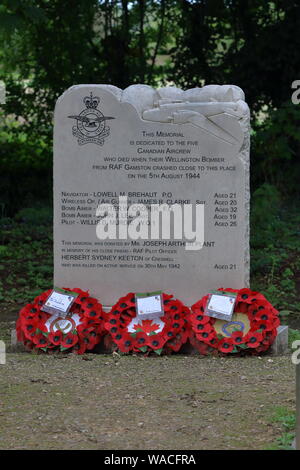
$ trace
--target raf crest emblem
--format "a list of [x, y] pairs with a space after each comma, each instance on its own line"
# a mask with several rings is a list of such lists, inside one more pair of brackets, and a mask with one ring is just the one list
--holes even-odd
[[115, 119], [114, 117], [104, 116], [97, 108], [101, 98], [94, 96], [91, 91], [90, 96], [84, 97], [83, 101], [86, 107], [79, 115], [72, 115], [67, 118], [76, 119], [77, 123], [78, 124], [73, 126], [72, 131], [73, 135], [77, 137], [79, 146], [89, 143], [94, 143], [102, 146], [104, 143], [104, 139], [110, 135], [110, 128], [106, 124], [107, 120]]

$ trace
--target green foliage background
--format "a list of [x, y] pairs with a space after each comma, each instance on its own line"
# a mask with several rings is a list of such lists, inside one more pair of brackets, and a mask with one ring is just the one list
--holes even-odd
[[[231, 83], [238, 85], [244, 90], [252, 115], [251, 182], [251, 209], [252, 286], [264, 291], [273, 302], [287, 315], [299, 312], [300, 275], [299, 248], [300, 105], [291, 104], [292, 82], [300, 77], [300, 1], [222, 0], [40, 0], [2, 0], [0, 7], [0, 78], [6, 83], [7, 101], [0, 114], [0, 205], [2, 248], [19, 241], [24, 230], [29, 238], [26, 250], [31, 250], [34, 240], [40, 244], [41, 231], [28, 228], [30, 224], [46, 226], [51, 213], [52, 195], [52, 145], [53, 111], [57, 97], [71, 85], [82, 83], [108, 83], [124, 88], [133, 83], [145, 83], [155, 86], [172, 84], [185, 88], [214, 83], [218, 84]], [[15, 283], [19, 276], [17, 272], [10, 282]], [[4, 261], [10, 258], [2, 249]], [[50, 241], [48, 231], [44, 239]]]

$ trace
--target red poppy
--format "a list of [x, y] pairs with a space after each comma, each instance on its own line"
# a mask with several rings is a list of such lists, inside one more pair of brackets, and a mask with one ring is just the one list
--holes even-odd
[[149, 347], [150, 347], [155, 350], [163, 348], [164, 344], [165, 344], [165, 340], [162, 336], [158, 335], [153, 335], [149, 337]]
[[264, 320], [254, 319], [252, 323], [253, 327], [255, 327], [255, 329], [260, 330], [260, 329], [264, 331], [264, 332], [271, 331], [275, 328], [274, 327], [273, 323], [269, 320]]
[[48, 339], [44, 334], [40, 333], [41, 334], [35, 335], [35, 336], [31, 338], [33, 342], [37, 348], [46, 348], [49, 344]]
[[183, 325], [181, 333], [183, 344], [186, 343], [187, 340], [189, 336], [190, 332], [190, 327], [187, 321], [185, 321], [184, 326]]
[[101, 336], [102, 335], [96, 334], [98, 333], [94, 330], [96, 329], [91, 329], [93, 330], [89, 332], [88, 336], [90, 340], [91, 343], [94, 343], [94, 346], [100, 342]]
[[117, 344], [121, 352], [127, 353], [133, 349], [134, 345], [134, 338], [130, 337], [130, 335], [128, 334], [124, 334], [123, 336], [122, 334], [122, 339], [118, 341], [115, 336], [115, 341]]
[[255, 319], [259, 312], [257, 304], [253, 304], [249, 306], [248, 307], [247, 312], [246, 312], [250, 321], [254, 319]]
[[77, 327], [77, 332], [81, 334], [80, 335], [84, 337], [85, 336], [89, 336], [91, 332], [95, 331], [94, 330], [93, 326], [88, 326], [87, 323], [83, 323]]
[[78, 341], [78, 335], [73, 333], [69, 332], [63, 338], [61, 342], [61, 346], [64, 348], [72, 348]]
[[100, 311], [96, 309], [98, 308], [93, 308], [89, 309], [84, 312], [84, 316], [89, 319], [96, 321], [103, 318], [101, 315], [103, 313]]
[[237, 302], [251, 303], [252, 299], [252, 292], [250, 289], [246, 288], [238, 290]]
[[171, 340], [165, 336], [164, 335], [164, 339], [167, 343], [167, 346], [173, 350], [173, 351], [178, 352], [184, 343], [183, 342], [183, 338], [181, 334], [182, 333], [177, 333]]
[[38, 314], [40, 310], [38, 307], [33, 304], [29, 304], [24, 308], [22, 309], [20, 313], [21, 317], [25, 317], [26, 318], [27, 316], [36, 317]]
[[272, 332], [267, 331], [265, 335], [264, 341], [268, 341], [270, 345], [272, 345], [277, 335], [277, 330], [276, 328], [271, 331]]
[[203, 313], [199, 313], [197, 314], [192, 316], [190, 320], [193, 325], [204, 324], [210, 323], [211, 321], [211, 317], [208, 316]]
[[17, 324], [17, 325], [19, 329], [23, 329], [25, 328], [27, 324], [34, 324], [38, 325], [38, 321], [36, 317], [35, 316], [31, 316], [27, 315], [26, 317], [19, 317]]
[[262, 333], [257, 332], [249, 331], [245, 338], [245, 341], [248, 347], [253, 348], [257, 348], [262, 342], [264, 337]]
[[63, 339], [63, 335], [61, 331], [59, 330], [55, 331], [57, 332], [51, 332], [48, 337], [50, 343], [51, 343], [57, 346], [58, 345], [60, 345]]
[[[192, 305], [191, 309], [194, 314], [204, 314], [206, 304], [206, 300], [205, 302], [203, 297], [202, 299], [193, 305]], [[205, 297], [208, 299], [208, 296]]]
[[27, 340], [32, 340], [32, 337], [35, 335], [37, 327], [37, 323], [38, 322], [30, 320], [32, 321], [28, 321], [23, 325], [22, 326], [22, 330], [24, 334], [25, 338], [29, 339]]
[[[88, 327], [92, 327], [96, 330], [99, 325], [99, 321], [93, 319], [87, 318], [83, 318], [85, 319], [82, 319], [85, 323], [87, 326]], [[100, 318], [99, 319], [100, 321]]]
[[121, 309], [132, 308], [130, 307], [135, 307], [135, 294], [133, 293], [128, 293], [126, 296], [119, 299], [118, 304]]
[[212, 328], [210, 331], [204, 331], [197, 333], [196, 334], [197, 339], [201, 341], [208, 342], [210, 342], [215, 336], [215, 332]]
[[131, 321], [132, 317], [135, 317], [136, 315], [136, 310], [134, 308], [131, 308], [127, 309], [122, 313], [128, 317], [129, 321]]
[[261, 293], [253, 291], [247, 288], [243, 289], [240, 289], [238, 292], [238, 299], [236, 300], [241, 301], [247, 303], [252, 303], [257, 302], [262, 300], [262, 301], [266, 300], [264, 296]]
[[93, 327], [89, 327], [85, 321], [84, 323], [80, 323], [76, 328], [78, 336], [83, 337], [88, 335], [91, 330], [92, 332]]
[[235, 312], [243, 313], [247, 313], [249, 309], [249, 304], [242, 302], [238, 302], [237, 304], [236, 302], [235, 308]]
[[244, 336], [242, 331], [235, 331], [231, 334], [231, 338], [233, 342], [233, 344], [237, 345], [245, 343], [244, 342]]
[[234, 344], [231, 338], [224, 338], [220, 340], [218, 344], [218, 350], [224, 353], [231, 353], [234, 348]]
[[146, 346], [148, 346], [149, 340], [149, 338], [147, 334], [141, 331], [142, 332], [137, 332], [134, 338], [134, 350], [138, 350], [137, 351]]
[[218, 348], [218, 339], [216, 334], [214, 334], [211, 339], [210, 338], [208, 342], [207, 340], [207, 344], [211, 347], [214, 348]]
[[271, 304], [264, 298], [265, 299], [261, 299], [256, 302], [255, 302], [250, 306], [249, 307], [249, 313], [256, 311], [256, 313], [263, 309], [272, 310], [273, 308]]
[[117, 319], [120, 317], [121, 313], [121, 309], [115, 307], [113, 308], [112, 309], [107, 316], [107, 321], [109, 317], [113, 317]]
[[46, 323], [51, 316], [50, 314], [44, 312], [40, 312], [38, 316], [39, 325], [44, 325], [42, 326], [46, 329], [44, 330], [47, 331]]
[[118, 321], [116, 324], [112, 324], [108, 322], [106, 322], [105, 324], [104, 322], [104, 327], [107, 332], [114, 337], [118, 332], [120, 327], [120, 323]]
[[39, 305], [40, 306], [44, 305], [47, 299], [50, 295], [52, 291], [52, 289], [49, 289], [38, 296], [34, 299], [34, 303]]
[[255, 316], [255, 320], [260, 321], [271, 321], [274, 319], [275, 321], [275, 318], [271, 312], [268, 311], [270, 310], [265, 309], [261, 309]]
[[267, 342], [266, 344], [262, 343], [254, 349], [252, 349], [252, 351], [258, 353], [256, 354], [260, 354], [266, 351], [270, 348], [270, 344]]
[[177, 332], [181, 331], [184, 325], [184, 320], [182, 319], [178, 319], [180, 320], [174, 320], [170, 321], [170, 325], [169, 328], [171, 329], [175, 332]]
[[27, 315], [34, 316], [36, 312], [35, 313], [31, 312], [30, 311], [33, 306], [33, 304], [27, 304], [26, 306], [22, 307], [21, 311], [20, 309], [19, 317], [25, 317], [26, 319]]
[[201, 323], [197, 323], [194, 328], [194, 332], [197, 334], [209, 333], [214, 330], [210, 323], [203, 324]]
[[184, 319], [187, 315], [190, 312], [187, 312], [183, 309], [181, 308], [177, 310], [179, 311], [168, 310], [170, 311], [166, 312], [165, 313], [166, 318], [168, 318], [174, 320]]
[[72, 350], [74, 353], [79, 355], [84, 353], [86, 350], [86, 345], [84, 341], [80, 340], [74, 345], [74, 346]]
[[178, 313], [182, 311], [183, 304], [178, 300], [174, 299], [172, 299], [170, 300], [164, 301], [164, 310], [165, 312], [169, 312], [172, 314]]
[[166, 340], [167, 341], [171, 340], [176, 336], [176, 332], [169, 328], [166, 328], [163, 332], [163, 336]]
[[46, 322], [50, 315], [47, 315], [46, 313], [46, 318], [44, 317], [38, 318], [37, 321], [37, 328], [41, 331], [45, 333], [49, 332], [48, 331], [48, 329], [46, 325]]
[[162, 295], [163, 304], [163, 308], [165, 312], [169, 311], [171, 306], [174, 299], [173, 300], [173, 295], [169, 295], [164, 293]]
[[[97, 310], [97, 301], [93, 299], [87, 298], [86, 298], [84, 302], [83, 301], [80, 307], [84, 310], [84, 314], [94, 310]], [[76, 308], [76, 303], [75, 306]], [[77, 305], [78, 307], [78, 304]]]
[[80, 337], [80, 340], [84, 345], [85, 350], [92, 350], [95, 346], [95, 341], [88, 335]]

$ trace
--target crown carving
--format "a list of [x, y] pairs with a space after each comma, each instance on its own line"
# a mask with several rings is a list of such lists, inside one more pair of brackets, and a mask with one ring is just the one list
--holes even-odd
[[88, 96], [84, 97], [83, 101], [86, 107], [86, 108], [91, 109], [96, 109], [100, 101], [100, 98], [96, 96], [93, 96], [93, 94], [91, 91], [90, 96]]

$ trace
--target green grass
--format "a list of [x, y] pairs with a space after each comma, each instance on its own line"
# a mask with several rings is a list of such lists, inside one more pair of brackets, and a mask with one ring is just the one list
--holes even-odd
[[292, 450], [292, 443], [295, 437], [295, 433], [296, 421], [295, 413], [291, 410], [283, 406], [275, 407], [274, 414], [272, 417], [271, 422], [275, 424], [279, 424], [282, 430], [282, 434], [276, 439], [275, 443], [270, 446], [267, 450]]
[[297, 340], [300, 340], [300, 331], [290, 328], [289, 329], [288, 343], [290, 350], [294, 349], [292, 347], [293, 342]]

